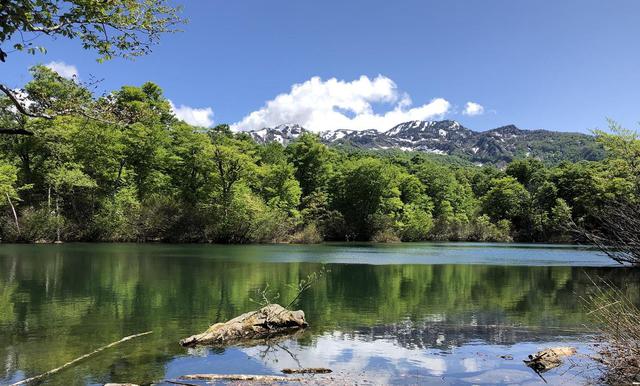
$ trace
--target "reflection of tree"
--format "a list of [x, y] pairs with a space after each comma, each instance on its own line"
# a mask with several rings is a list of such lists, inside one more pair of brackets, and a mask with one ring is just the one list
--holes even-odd
[[283, 354], [291, 357], [298, 367], [299, 368], [303, 367], [301, 363], [296, 354], [287, 347], [286, 340], [275, 340], [271, 341], [267, 340], [262, 347], [258, 352], [257, 355], [262, 361], [267, 362], [269, 361], [275, 363], [279, 362], [279, 358], [281, 358]]
[[479, 325], [471, 323], [467, 324], [461, 323], [456, 325], [437, 322], [425, 321], [427, 322], [408, 322], [400, 324], [395, 324], [358, 327], [342, 334], [342, 338], [366, 341], [374, 341], [380, 339], [387, 339], [402, 347], [410, 349], [444, 349], [460, 346], [475, 341], [480, 341], [492, 344], [510, 345], [520, 342], [548, 341], [563, 335], [587, 334], [586, 329], [572, 328], [549, 328], [545, 326], [538, 326], [532, 327], [528, 326], [496, 325]]
[[[226, 320], [255, 308], [249, 298], [254, 291], [268, 283], [289, 300], [295, 291], [286, 286], [321, 268], [319, 263], [263, 263], [255, 261], [256, 248], [146, 246], [116, 245], [66, 245], [59, 248], [32, 246], [4, 246], [0, 254], [0, 359], [9, 365], [3, 379], [13, 376], [17, 369], [25, 369], [28, 375], [44, 372], [104, 344], [139, 331], [154, 330], [154, 334], [100, 355], [74, 368], [56, 375], [56, 382], [73, 385], [89, 373], [94, 381], [124, 380], [142, 383], [163, 379], [165, 362], [184, 351], [177, 343], [179, 339], [201, 330], [216, 321]], [[581, 326], [585, 319], [575, 296], [590, 285], [584, 271], [592, 276], [604, 276], [617, 283], [629, 282], [628, 293], [636, 302], [640, 302], [638, 274], [625, 269], [597, 269], [593, 268], [438, 265], [357, 265], [335, 264], [327, 267], [331, 271], [302, 297], [299, 307], [305, 311], [313, 329], [298, 340], [300, 345], [310, 345], [318, 334], [337, 330], [349, 333], [391, 335], [400, 345], [426, 347], [441, 334], [452, 344], [478, 338], [492, 342], [508, 342], [540, 336], [546, 331], [529, 329], [528, 325], [567, 328]], [[224, 254], [229, 259], [218, 259], [214, 254]]]

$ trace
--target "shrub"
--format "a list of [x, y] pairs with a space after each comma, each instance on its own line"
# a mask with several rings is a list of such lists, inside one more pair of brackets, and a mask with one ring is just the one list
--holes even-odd
[[35, 209], [37, 208], [29, 207], [22, 210], [20, 218], [20, 229], [22, 231], [18, 234], [12, 221], [8, 230], [8, 239], [14, 241], [39, 242], [52, 242], [56, 240], [57, 236], [57, 229], [59, 224], [61, 231], [61, 239], [65, 240], [66, 230], [66, 220], [61, 216], [57, 216], [45, 208]]
[[373, 236], [371, 241], [378, 243], [397, 243], [401, 241], [397, 234], [392, 230], [390, 229], [386, 229], [388, 230], [383, 230], [376, 232]]
[[488, 241], [505, 242], [512, 241], [510, 234], [510, 222], [507, 220], [501, 220], [496, 224], [492, 223], [487, 215], [482, 215], [473, 220], [472, 229], [470, 237], [475, 241]]
[[285, 241], [291, 233], [294, 227], [294, 220], [283, 210], [264, 205], [257, 208], [256, 212], [254, 212], [255, 218], [252, 224], [247, 241], [252, 242], [266, 243], [281, 242]]
[[177, 240], [176, 232], [179, 228], [180, 219], [184, 217], [184, 211], [179, 202], [170, 197], [162, 196], [153, 196], [143, 201], [140, 209], [138, 234], [141, 241], [159, 240]]
[[139, 222], [141, 206], [138, 200], [136, 191], [132, 188], [126, 188], [117, 192], [113, 198], [105, 200], [102, 204], [102, 207], [97, 214], [95, 220], [95, 226], [99, 239], [107, 241], [135, 241], [139, 239]]
[[403, 208], [403, 213], [401, 218], [399, 235], [403, 241], [418, 241], [427, 240], [434, 225], [431, 214], [413, 205], [409, 204]]
[[300, 244], [315, 244], [323, 242], [323, 237], [315, 223], [311, 223], [303, 228], [301, 231], [297, 232], [290, 237], [290, 242]]

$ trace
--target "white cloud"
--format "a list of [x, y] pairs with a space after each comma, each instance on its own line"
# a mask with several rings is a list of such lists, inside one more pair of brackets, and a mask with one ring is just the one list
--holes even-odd
[[172, 110], [176, 117], [192, 125], [202, 127], [209, 127], [213, 125], [214, 121], [213, 119], [214, 113], [211, 107], [201, 108], [195, 108], [188, 106], [182, 105], [178, 106], [174, 105], [172, 101], [169, 102], [171, 106]]
[[463, 111], [463, 115], [474, 116], [478, 115], [482, 115], [484, 112], [484, 107], [481, 105], [477, 103], [473, 102], [467, 102]]
[[[332, 78], [325, 81], [318, 77], [314, 77], [301, 84], [294, 84], [289, 93], [279, 95], [267, 102], [264, 107], [247, 115], [240, 121], [231, 126], [237, 130], [254, 130], [286, 123], [297, 123], [310, 130], [314, 131], [340, 129], [371, 129], [386, 130], [402, 122], [414, 120], [425, 120], [442, 116], [449, 111], [450, 104], [447, 100], [440, 98], [433, 99], [428, 103], [413, 108], [409, 95], [399, 92], [395, 83], [387, 77], [380, 75], [372, 79], [364, 76], [352, 81], [345, 81]], [[374, 112], [372, 104], [389, 104], [390, 109], [382, 113]]]
[[68, 79], [76, 78], [80, 77], [76, 66], [60, 61], [52, 61], [44, 66], [56, 72], [61, 76]]

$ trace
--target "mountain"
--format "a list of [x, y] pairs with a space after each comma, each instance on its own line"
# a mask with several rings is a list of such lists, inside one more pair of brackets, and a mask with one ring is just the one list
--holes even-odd
[[[456, 121], [444, 120], [442, 121], [413, 121], [401, 123], [385, 131], [369, 130], [340, 130], [324, 131], [317, 133], [326, 145], [363, 149], [396, 149], [402, 151], [414, 151], [457, 156], [478, 163], [487, 163], [502, 164], [516, 158], [534, 157], [549, 163], [557, 163], [565, 160], [572, 161], [601, 159], [604, 152], [593, 136], [577, 133], [571, 133], [542, 130], [522, 130], [513, 125], [504, 126], [481, 132], [468, 129]], [[265, 143], [275, 141], [285, 145], [307, 131], [298, 124], [284, 124], [276, 127], [247, 132], [257, 143]]]
[[278, 142], [285, 145], [292, 141], [306, 131], [304, 128], [297, 124], [283, 124], [272, 128], [264, 128], [260, 130], [250, 131], [247, 133], [258, 143]]

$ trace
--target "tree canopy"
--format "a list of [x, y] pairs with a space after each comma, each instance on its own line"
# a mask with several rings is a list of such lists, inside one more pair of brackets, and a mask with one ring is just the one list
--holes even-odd
[[[45, 39], [65, 38], [79, 41], [82, 48], [96, 52], [98, 61], [108, 60], [115, 57], [132, 58], [150, 53], [153, 45], [157, 44], [162, 34], [178, 31], [177, 26], [185, 21], [179, 17], [180, 8], [170, 5], [167, 0], [120, 0], [98, 1], [70, 0], [5, 0], [0, 8], [0, 62], [4, 62], [12, 55], [18, 52], [26, 52], [30, 54], [46, 53]], [[10, 104], [20, 114], [31, 117], [51, 118], [55, 116], [84, 111], [85, 115], [91, 110], [94, 119], [101, 119], [97, 109], [83, 109], [84, 104], [69, 103], [61, 106], [52, 98], [38, 98], [43, 96], [33, 90], [25, 92], [11, 87], [0, 81], [0, 91], [7, 97], [2, 107], [6, 109]], [[74, 88], [71, 81], [66, 83], [57, 81], [49, 84], [41, 90], [52, 93], [62, 93], [68, 91], [76, 91], [89, 92], [85, 89]], [[32, 134], [23, 128], [14, 128], [0, 127], [0, 134]], [[52, 76], [43, 72], [38, 72], [33, 75]], [[47, 105], [41, 105], [46, 101], [51, 102]], [[41, 81], [37, 86], [45, 86]]]
[[0, 11], [0, 61], [5, 62], [10, 53], [25, 51], [29, 53], [46, 52], [44, 45], [36, 45], [36, 39], [42, 35], [52, 38], [60, 37], [79, 40], [84, 49], [96, 50], [100, 60], [107, 60], [116, 56], [133, 57], [147, 54], [163, 33], [176, 31], [176, 26], [182, 22], [178, 14], [179, 9], [170, 5], [167, 0], [121, 0], [99, 1], [67, 0], [9, 0], [3, 2]]
[[[285, 146], [279, 143], [258, 144], [244, 133], [234, 133], [227, 124], [208, 129], [196, 128], [175, 118], [160, 86], [152, 83], [122, 87], [102, 97], [94, 97], [85, 86], [63, 78], [44, 66], [32, 67], [33, 79], [23, 87], [25, 96], [33, 102], [32, 110], [44, 114], [73, 105], [82, 107], [48, 118], [21, 115], [10, 109], [0, 109], [0, 122], [7, 128], [32, 132], [33, 136], [7, 136], [0, 139], [0, 175], [4, 215], [0, 212], [0, 238], [9, 241], [67, 240], [215, 242], [226, 243], [271, 242], [315, 242], [323, 240], [404, 241], [432, 240], [525, 241], [571, 241], [568, 224], [579, 223], [591, 230], [602, 226], [596, 214], [612, 201], [638, 199], [638, 139], [629, 133], [597, 133], [609, 154], [604, 160], [546, 165], [532, 158], [517, 159], [502, 169], [490, 166], [480, 166], [412, 152], [358, 151], [326, 147], [315, 134], [306, 133]], [[104, 119], [94, 119], [89, 115], [97, 110]], [[0, 98], [2, 106], [10, 102]]]

